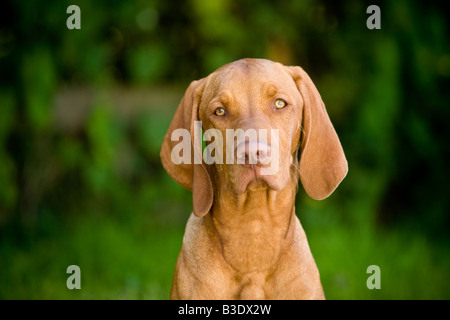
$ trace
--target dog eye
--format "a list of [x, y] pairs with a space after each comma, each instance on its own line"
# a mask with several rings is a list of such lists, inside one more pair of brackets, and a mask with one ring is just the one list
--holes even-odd
[[280, 99], [277, 99], [274, 103], [274, 105], [276, 109], [280, 109], [284, 108], [287, 104], [284, 100]]
[[220, 107], [219, 106], [216, 110], [215, 108], [215, 114], [218, 116], [224, 116], [226, 112], [224, 108]]

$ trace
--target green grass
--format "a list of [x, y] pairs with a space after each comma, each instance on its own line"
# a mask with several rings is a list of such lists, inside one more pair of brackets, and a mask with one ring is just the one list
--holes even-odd
[[[20, 247], [5, 243], [0, 244], [0, 253], [2, 257], [0, 264], [0, 298], [15, 299], [168, 299], [174, 266], [181, 244], [183, 229], [175, 226], [142, 224], [135, 226], [102, 216], [85, 216], [74, 226], [69, 227], [55, 236], [34, 239], [28, 246]], [[66, 274], [67, 267], [74, 264], [79, 266], [81, 271], [81, 290], [69, 290], [66, 286], [66, 281], [70, 274]]]
[[[322, 282], [327, 299], [450, 299], [450, 253], [447, 246], [440, 243], [434, 243], [421, 234], [408, 229], [362, 230], [355, 226], [337, 225], [320, 226], [320, 227], [312, 226], [305, 228], [314, 257], [320, 271]], [[367, 268], [371, 265], [377, 265], [380, 269], [380, 278], [381, 288], [369, 290], [365, 282], [373, 273], [367, 273]]]
[[[171, 217], [157, 220], [150, 214], [144, 214], [133, 217], [109, 216], [102, 214], [85, 214], [75, 218], [74, 224], [48, 219], [42, 222], [53, 232], [29, 235], [25, 241], [17, 242], [5, 236], [0, 243], [0, 298], [5, 299], [168, 299], [173, 272], [184, 230], [184, 217], [174, 222]], [[364, 228], [351, 227], [331, 217], [325, 212], [320, 214], [304, 210], [300, 216], [309, 240], [310, 246], [320, 271], [325, 294], [328, 299], [450, 299], [450, 280], [448, 276], [450, 268], [449, 248], [441, 243], [433, 243], [424, 236], [407, 229], [399, 229], [363, 231]], [[367, 275], [366, 270], [369, 265], [379, 265], [381, 272], [381, 290], [369, 290], [366, 286]], [[69, 276], [66, 272], [67, 267], [74, 264], [81, 268], [81, 290], [68, 290], [65, 282]]]

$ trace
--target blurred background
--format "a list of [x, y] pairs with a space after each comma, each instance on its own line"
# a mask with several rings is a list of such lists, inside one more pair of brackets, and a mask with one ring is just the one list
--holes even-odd
[[[300, 187], [296, 208], [319, 268], [326, 297], [330, 299], [450, 299], [450, 202], [448, 161], [450, 157], [450, 39], [449, 15], [444, 2], [438, 1], [312, 1], [200, 1], [38, 1], [2, 1], [0, 12], [0, 299], [167, 299], [186, 222], [192, 207], [191, 193], [175, 183], [162, 168], [159, 157], [160, 145], [174, 112], [190, 81], [204, 77], [225, 63], [245, 57], [265, 58], [305, 68], [316, 84], [342, 142], [349, 164], [349, 174], [332, 196], [322, 201], [311, 200]], [[368, 30], [366, 7], [377, 3], [381, 10], [381, 30]], [[68, 30], [66, 8], [74, 3], [81, 8], [81, 30]], [[66, 268], [74, 264], [81, 268], [81, 290], [68, 290]], [[368, 290], [366, 268], [377, 264], [381, 271], [381, 289]]]

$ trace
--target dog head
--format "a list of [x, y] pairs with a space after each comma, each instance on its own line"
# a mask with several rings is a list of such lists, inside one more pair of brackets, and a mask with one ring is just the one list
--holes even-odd
[[[162, 145], [161, 156], [163, 166], [173, 179], [183, 186], [193, 191], [193, 212], [198, 216], [202, 216], [209, 211], [213, 202], [214, 192], [213, 186], [218, 183], [227, 184], [233, 193], [240, 194], [266, 188], [281, 190], [289, 183], [297, 183], [299, 177], [307, 193], [314, 199], [323, 199], [330, 195], [344, 178], [348, 170], [347, 162], [338, 137], [329, 118], [320, 95], [310, 78], [302, 68], [285, 66], [268, 60], [258, 59], [242, 59], [223, 66], [205, 78], [191, 83], [186, 92], [176, 112]], [[181, 141], [174, 132], [178, 129], [182, 129], [189, 134], [189, 141]], [[183, 157], [186, 161], [174, 161], [174, 152]], [[202, 148], [202, 130], [205, 134], [206, 150]], [[184, 142], [184, 149], [178, 146]]]

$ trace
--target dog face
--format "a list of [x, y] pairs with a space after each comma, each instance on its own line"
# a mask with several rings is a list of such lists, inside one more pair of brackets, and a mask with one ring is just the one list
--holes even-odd
[[[208, 213], [213, 202], [214, 188], [218, 183], [225, 184], [236, 194], [267, 188], [282, 190], [290, 180], [297, 183], [298, 176], [307, 193], [314, 199], [322, 199], [330, 195], [345, 176], [348, 170], [347, 162], [338, 137], [331, 123], [320, 95], [308, 75], [299, 67], [288, 67], [268, 60], [256, 59], [243, 59], [223, 66], [207, 77], [191, 83], [178, 108], [162, 144], [161, 155], [163, 166], [176, 182], [193, 191], [193, 211], [198, 217]], [[204, 154], [199, 145], [195, 143], [195, 124], [200, 121], [205, 135], [215, 129], [223, 139], [210, 155], [215, 157], [217, 152], [221, 158], [228, 161], [209, 163], [204, 158], [194, 162], [194, 154]], [[179, 141], [174, 141], [172, 134], [179, 128], [189, 130], [192, 137], [191, 154], [191, 163], [174, 163], [171, 153]], [[208, 142], [209, 146], [217, 142], [212, 139]], [[230, 129], [236, 135], [227, 135]], [[250, 131], [257, 135], [245, 135]]]
[[296, 183], [297, 175], [296, 164], [294, 160], [300, 137], [303, 103], [302, 97], [292, 77], [284, 66], [265, 60], [241, 60], [235, 63], [229, 64], [214, 73], [206, 83], [199, 106], [199, 118], [206, 133], [211, 129], [219, 130], [223, 139], [222, 143], [221, 158], [229, 160], [222, 163], [212, 163], [213, 170], [209, 170], [215, 179], [222, 180], [221, 184], [228, 186], [234, 193], [239, 194], [249, 191], [268, 188], [279, 190], [283, 189], [292, 177]]

